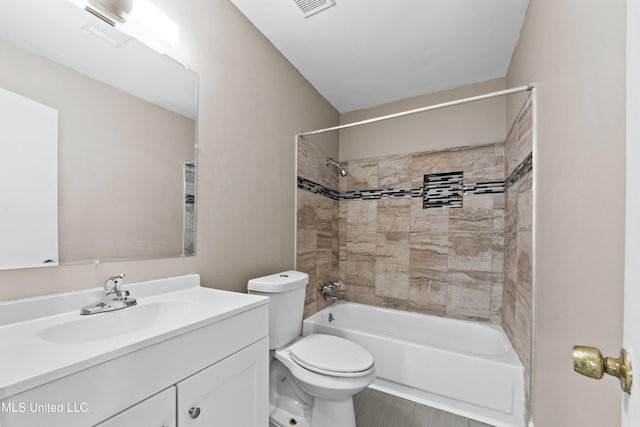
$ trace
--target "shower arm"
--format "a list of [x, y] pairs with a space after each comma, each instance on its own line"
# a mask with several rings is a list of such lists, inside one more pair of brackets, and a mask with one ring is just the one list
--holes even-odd
[[346, 177], [348, 173], [345, 168], [340, 165], [339, 163], [334, 161], [330, 159], [326, 159], [325, 162], [325, 166], [329, 166], [332, 165], [338, 168], [339, 172], [342, 177]]

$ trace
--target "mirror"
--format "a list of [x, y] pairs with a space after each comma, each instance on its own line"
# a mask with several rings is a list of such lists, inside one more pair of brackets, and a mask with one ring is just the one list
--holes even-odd
[[0, 56], [4, 65], [0, 68], [0, 87], [58, 111], [58, 229], [59, 259], [61, 264], [172, 257], [195, 254], [195, 146], [197, 111], [197, 75], [184, 66], [109, 26], [67, 0], [22, 0], [5, 2], [0, 19]]

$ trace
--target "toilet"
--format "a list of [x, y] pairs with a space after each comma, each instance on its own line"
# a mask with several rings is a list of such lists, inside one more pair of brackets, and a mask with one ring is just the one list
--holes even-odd
[[375, 380], [375, 369], [372, 355], [359, 345], [337, 336], [314, 334], [300, 337], [306, 288], [309, 279], [307, 274], [296, 271], [288, 271], [249, 280], [247, 292], [270, 297], [269, 312], [270, 369], [269, 382], [270, 427], [356, 427], [352, 396], [370, 385]]

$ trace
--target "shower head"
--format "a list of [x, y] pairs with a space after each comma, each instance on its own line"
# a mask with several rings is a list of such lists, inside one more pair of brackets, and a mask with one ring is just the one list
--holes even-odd
[[345, 168], [344, 168], [338, 163], [329, 159], [328, 158], [325, 162], [325, 164], [326, 166], [333, 165], [337, 167], [339, 171], [341, 177], [345, 177], [349, 174], [348, 173]]

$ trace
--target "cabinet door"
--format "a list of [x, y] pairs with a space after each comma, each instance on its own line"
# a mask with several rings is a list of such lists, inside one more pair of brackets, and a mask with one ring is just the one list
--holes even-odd
[[171, 387], [163, 391], [100, 423], [94, 427], [176, 427], [176, 391], [175, 387]]
[[226, 358], [177, 384], [177, 393], [178, 427], [266, 427], [268, 423], [268, 339], [265, 338]]

